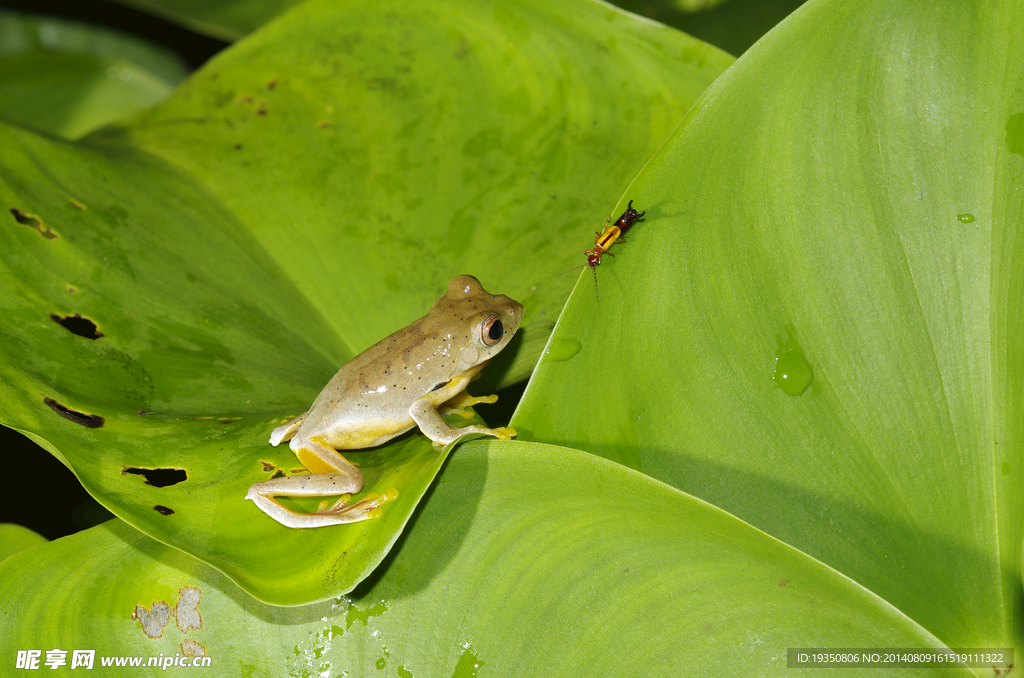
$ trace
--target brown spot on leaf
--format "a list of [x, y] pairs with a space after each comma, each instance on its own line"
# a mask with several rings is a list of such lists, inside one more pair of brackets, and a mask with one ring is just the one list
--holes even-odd
[[202, 621], [201, 616], [198, 610], [198, 605], [201, 599], [202, 592], [199, 588], [185, 586], [179, 589], [179, 600], [175, 608], [173, 613], [176, 619], [177, 626], [182, 633], [186, 633], [191, 629], [202, 629]]
[[272, 472], [275, 468], [275, 464], [270, 462], [261, 460], [260, 463], [264, 472]]
[[78, 314], [72, 315], [62, 316], [55, 314], [50, 314], [50, 318], [74, 334], [83, 337], [93, 340], [99, 339], [105, 335], [98, 332], [96, 324], [93, 321]]
[[58, 237], [57, 234], [47, 227], [44, 226], [41, 218], [36, 215], [28, 214], [17, 208], [11, 208], [10, 211], [18, 223], [25, 225], [38, 231], [40, 235], [47, 239], [54, 239]]
[[151, 638], [160, 638], [169, 620], [170, 614], [170, 607], [164, 601], [154, 601], [150, 609], [138, 604], [133, 610], [131, 618], [140, 623], [145, 634]]
[[250, 95], [243, 95], [238, 98], [238, 103], [252, 103], [254, 98]]
[[154, 510], [163, 515], [167, 516], [175, 514], [174, 510], [162, 505], [154, 505]]
[[317, 123], [316, 127], [320, 129], [324, 129], [332, 127], [333, 123], [329, 120], [324, 120]]
[[160, 488], [174, 485], [187, 480], [187, 474], [184, 469], [168, 468], [153, 468], [123, 467], [121, 471], [121, 475], [133, 474], [143, 476], [147, 485]]
[[260, 101], [257, 105], [255, 111], [256, 115], [261, 116], [265, 116], [267, 113], [267, 105], [266, 101]]
[[271, 90], [275, 89], [278, 83], [278, 78], [274, 78], [269, 81], [267, 85], [267, 89]]
[[103, 426], [105, 422], [102, 416], [86, 414], [69, 408], [63, 405], [51, 398], [45, 396], [44, 403], [59, 415], [73, 422], [89, 428], [99, 428]]

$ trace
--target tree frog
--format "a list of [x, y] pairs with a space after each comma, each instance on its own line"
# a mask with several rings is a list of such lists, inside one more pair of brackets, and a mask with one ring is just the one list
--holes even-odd
[[497, 401], [495, 395], [475, 399], [462, 392], [479, 371], [508, 344], [520, 325], [525, 308], [509, 296], [488, 294], [475, 277], [463, 275], [451, 279], [446, 290], [426, 315], [364, 351], [342, 367], [320, 393], [307, 412], [274, 429], [269, 439], [272, 446], [290, 440], [290, 448], [311, 474], [277, 478], [253, 484], [245, 497], [286, 527], [303, 528], [355, 522], [379, 516], [379, 506], [394, 496], [372, 494], [350, 506], [346, 495], [332, 506], [313, 513], [296, 513], [274, 500], [275, 496], [322, 497], [359, 492], [363, 485], [362, 473], [337, 451], [375, 447], [417, 426], [437, 446], [447, 445], [465, 434], [480, 433], [509, 441], [516, 432], [510, 428], [490, 429], [482, 426], [450, 427], [440, 415], [454, 411], [469, 417], [464, 408], [477, 403]]

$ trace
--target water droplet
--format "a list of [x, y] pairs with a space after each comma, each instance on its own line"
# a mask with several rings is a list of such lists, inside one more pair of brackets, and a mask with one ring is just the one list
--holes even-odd
[[969, 213], [957, 214], [957, 219], [963, 223], [972, 223], [976, 221], [975, 215]]
[[376, 668], [379, 670], [383, 670], [387, 665], [386, 659], [383, 657], [379, 658], [376, 663]]
[[578, 340], [572, 339], [552, 339], [545, 352], [544, 357], [553, 362], [568, 361], [582, 350], [582, 345]]
[[782, 336], [777, 335], [778, 347], [776, 354], [776, 359], [774, 379], [776, 386], [791, 396], [798, 396], [804, 393], [813, 381], [813, 371], [802, 349], [796, 339], [794, 326], [786, 323], [785, 328], [788, 338], [784, 343]]
[[1012, 469], [1012, 465], [1008, 461], [1004, 461], [1001, 468], [1001, 472], [1004, 477], [1010, 474]]

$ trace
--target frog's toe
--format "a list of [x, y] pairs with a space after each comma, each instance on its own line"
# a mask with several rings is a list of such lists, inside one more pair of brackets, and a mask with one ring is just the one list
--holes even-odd
[[514, 428], [508, 427], [499, 427], [492, 430], [493, 434], [498, 438], [502, 440], [511, 440], [517, 433]]
[[477, 404], [489, 404], [497, 401], [498, 396], [494, 394], [486, 396], [472, 396], [465, 392], [462, 392], [447, 401], [439, 410], [442, 415], [447, 414], [456, 414], [464, 418], [469, 419], [474, 417], [473, 413], [468, 411], [469, 408]]
[[323, 515], [335, 515], [342, 516], [350, 512], [357, 511], [362, 513], [363, 517], [355, 518], [351, 522], [359, 520], [378, 518], [381, 514], [380, 506], [398, 497], [398, 489], [393, 487], [381, 495], [374, 492], [368, 493], [364, 498], [352, 505], [347, 505], [347, 497], [340, 498], [330, 509], [318, 512]]

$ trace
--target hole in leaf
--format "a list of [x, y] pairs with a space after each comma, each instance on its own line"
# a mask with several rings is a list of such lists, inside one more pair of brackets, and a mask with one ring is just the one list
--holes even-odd
[[153, 509], [165, 516], [175, 514], [174, 510], [164, 506], [160, 505], [154, 505]]
[[42, 226], [41, 220], [34, 215], [30, 215], [16, 208], [11, 208], [11, 212], [18, 223], [37, 229]]
[[121, 475], [131, 474], [140, 475], [144, 477], [146, 484], [160, 488], [174, 485], [187, 480], [187, 474], [183, 469], [165, 468], [150, 468], [124, 467], [121, 471]]
[[59, 415], [73, 422], [89, 428], [100, 428], [105, 423], [103, 417], [96, 415], [90, 415], [69, 408], [63, 405], [51, 398], [46, 397], [43, 402]]
[[46, 239], [53, 239], [57, 238], [57, 234], [43, 225], [42, 221], [38, 216], [29, 214], [17, 208], [11, 208], [10, 211], [18, 223], [27, 226], [36, 230]]
[[95, 340], [104, 336], [103, 334], [98, 332], [96, 324], [92, 321], [78, 314], [65, 316], [60, 316], [56, 314], [50, 314], [50, 318], [67, 329], [75, 335]]

